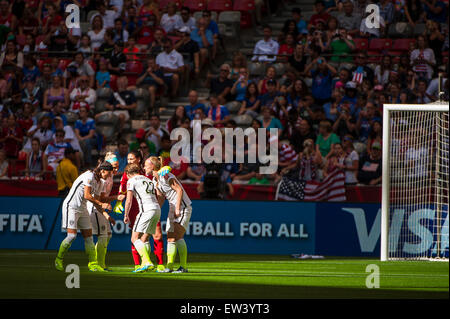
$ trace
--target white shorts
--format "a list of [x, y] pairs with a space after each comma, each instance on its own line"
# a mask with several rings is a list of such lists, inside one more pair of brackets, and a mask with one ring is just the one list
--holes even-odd
[[77, 230], [92, 229], [91, 220], [88, 211], [78, 211], [73, 209], [69, 207], [63, 207], [62, 212], [62, 228], [67, 229], [75, 229]]
[[192, 206], [189, 206], [185, 208], [180, 210], [180, 216], [176, 218], [175, 217], [175, 207], [171, 205], [169, 209], [169, 212], [166, 224], [166, 232], [174, 232], [174, 223], [180, 224], [186, 231], [189, 224], [192, 213]]
[[92, 226], [92, 230], [93, 234], [98, 236], [102, 235], [106, 235], [110, 233], [112, 233], [110, 223], [104, 216], [102, 213], [98, 212], [98, 211], [94, 206], [90, 212], [89, 211]]
[[151, 234], [151, 235], [155, 233], [157, 224], [160, 220], [161, 214], [161, 210], [159, 209], [154, 209], [148, 211], [142, 212], [137, 215], [135, 223], [133, 228], [133, 232], [144, 233]]

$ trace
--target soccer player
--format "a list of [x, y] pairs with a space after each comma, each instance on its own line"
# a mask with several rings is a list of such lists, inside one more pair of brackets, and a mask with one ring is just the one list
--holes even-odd
[[[87, 205], [91, 220], [93, 235], [97, 235], [97, 242], [95, 246], [96, 250], [98, 265], [108, 271], [105, 261], [107, 249], [107, 247], [112, 236], [112, 232], [110, 223], [101, 212], [97, 210], [95, 206], [89, 201]], [[113, 176], [117, 174], [119, 166], [119, 161], [115, 154], [109, 151], [105, 156], [105, 161], [110, 163], [113, 168], [112, 174], [105, 180], [103, 180], [103, 186], [100, 197], [102, 202], [110, 203], [117, 199], [118, 195], [110, 196], [113, 185]]]
[[[161, 270], [166, 268], [163, 265], [163, 245], [161, 225], [159, 221], [156, 230], [153, 235], [154, 251], [158, 264], [157, 268]], [[129, 217], [130, 219], [130, 228], [133, 228], [136, 217], [139, 211], [138, 203], [134, 197], [131, 205]], [[141, 166], [142, 156], [139, 151], [132, 151], [127, 155], [127, 160], [128, 164], [136, 164]], [[120, 186], [118, 200], [123, 200], [125, 197], [128, 177], [125, 171], [120, 182]], [[140, 255], [132, 243], [131, 248], [133, 259], [135, 266], [135, 270], [141, 267]], [[144, 243], [148, 251], [150, 251], [150, 244], [148, 240]], [[144, 175], [144, 172], [141, 170], [140, 174]]]
[[[192, 213], [191, 201], [183, 187], [176, 177], [171, 172], [167, 173], [162, 177], [158, 173], [162, 166], [162, 158], [151, 157], [145, 161], [144, 170], [147, 175], [152, 174], [157, 182], [157, 189], [166, 197], [169, 202], [169, 212], [166, 225], [167, 237], [167, 268], [164, 270], [157, 270], [157, 272], [165, 272], [184, 273], [188, 272], [187, 267], [187, 248], [186, 243], [183, 237], [188, 226]], [[178, 250], [180, 260], [180, 266], [177, 271], [173, 271], [173, 265]], [[162, 206], [161, 201], [159, 206]]]
[[125, 170], [129, 178], [127, 185], [127, 190], [124, 221], [126, 224], [130, 222], [129, 214], [133, 197], [136, 196], [138, 200], [139, 209], [139, 213], [134, 224], [131, 241], [141, 257], [142, 261], [141, 267], [135, 270], [136, 273], [143, 272], [154, 269], [154, 266], [151, 261], [149, 255], [150, 251], [146, 247], [144, 243], [148, 241], [149, 235], [154, 234], [156, 230], [156, 226], [160, 219], [161, 211], [159, 204], [158, 197], [162, 197], [160, 193], [156, 188], [152, 180], [140, 174], [141, 170], [140, 166], [136, 164], [128, 164]]
[[102, 184], [101, 179], [107, 179], [112, 174], [113, 168], [111, 164], [107, 162], [103, 162], [92, 171], [90, 170], [82, 174], [76, 179], [63, 203], [62, 214], [62, 227], [67, 230], [67, 235], [61, 244], [55, 262], [55, 266], [57, 270], [64, 271], [63, 260], [66, 253], [77, 236], [77, 230], [80, 230], [85, 242], [85, 250], [88, 256], [89, 260], [88, 266], [90, 271], [104, 271], [104, 269], [98, 265], [97, 258], [92, 233], [92, 227], [87, 206], [88, 201], [92, 202], [98, 211], [102, 212], [103, 215], [110, 223], [115, 224], [114, 219], [109, 216], [104, 209], [111, 209], [110, 203], [104, 203], [99, 200]]

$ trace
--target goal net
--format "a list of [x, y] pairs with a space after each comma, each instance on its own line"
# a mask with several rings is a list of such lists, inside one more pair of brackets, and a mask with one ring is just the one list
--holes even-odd
[[449, 260], [449, 225], [448, 210], [449, 162], [449, 103], [444, 103], [420, 105], [384, 105], [383, 118], [383, 170], [381, 252], [381, 260]]

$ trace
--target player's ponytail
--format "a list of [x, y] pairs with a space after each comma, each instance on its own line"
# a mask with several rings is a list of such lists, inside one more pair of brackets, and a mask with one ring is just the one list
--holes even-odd
[[160, 163], [160, 168], [158, 170], [162, 167], [164, 166], [164, 162], [163, 157], [159, 156], [158, 158]]
[[155, 171], [157, 171], [161, 169], [162, 165], [162, 157], [158, 157], [152, 156], [149, 158], [153, 166]]

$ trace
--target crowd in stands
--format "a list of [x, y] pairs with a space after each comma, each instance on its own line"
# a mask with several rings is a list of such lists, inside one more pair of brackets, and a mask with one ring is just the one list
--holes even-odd
[[[0, 0], [0, 179], [12, 175], [53, 178], [62, 159], [69, 158], [80, 171], [95, 164], [92, 150], [104, 151], [107, 142], [114, 142], [122, 172], [129, 151], [140, 150], [146, 158], [151, 155], [163, 156], [179, 178], [200, 182], [199, 191], [203, 188], [202, 179], [206, 171], [206, 165], [183, 162], [175, 165], [170, 159], [170, 132], [180, 126], [192, 131], [194, 120], [200, 120], [202, 129], [210, 127], [227, 128], [245, 127], [278, 129], [279, 171], [273, 175], [260, 175], [260, 163], [225, 164], [221, 169], [223, 181], [231, 185], [235, 182], [255, 184], [275, 183], [294, 170], [302, 180], [321, 180], [337, 167], [345, 172], [346, 184], [379, 185], [381, 181], [382, 111], [385, 103], [429, 103], [439, 99], [439, 86], [448, 95], [448, 0], [317, 0], [313, 8], [297, 7], [291, 10], [291, 18], [286, 20], [279, 35], [274, 36], [272, 28], [263, 22], [283, 7], [279, 1], [253, 1], [256, 9], [256, 22], [252, 27], [262, 29], [263, 39], [258, 40], [250, 57], [238, 50], [228, 63], [214, 65], [224, 38], [208, 9], [195, 17], [191, 1], [135, 0]], [[156, 101], [163, 96], [172, 99], [187, 95], [186, 105], [179, 105], [166, 123], [161, 122]], [[65, 7], [71, 3], [79, 5], [82, 23], [90, 25], [87, 30], [67, 27]], [[111, 120], [116, 122], [117, 140], [107, 141], [98, 129], [98, 124]], [[368, 4], [377, 4], [380, 13], [379, 28], [368, 27], [366, 21], [371, 15], [365, 10]], [[134, 139], [125, 139], [131, 120], [148, 118], [150, 125], [133, 132]], [[199, 79], [209, 91], [209, 97], [200, 98], [198, 90], [182, 91], [182, 87]], [[139, 94], [149, 96], [146, 105], [139, 108]], [[302, 13], [306, 11], [315, 11], [307, 20]], [[99, 106], [100, 95], [106, 102]], [[254, 146], [246, 143], [245, 151]], [[21, 172], [18, 162], [24, 162]]]

